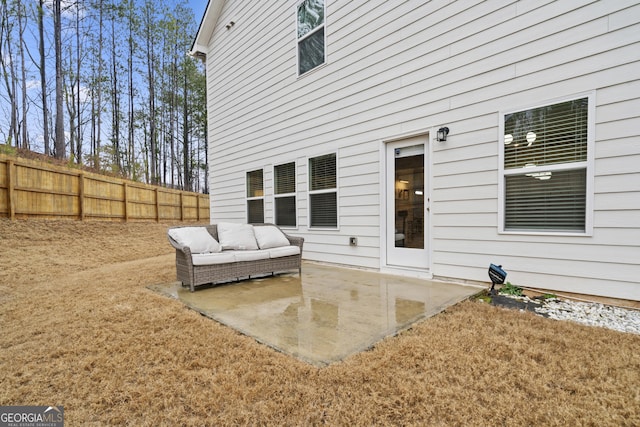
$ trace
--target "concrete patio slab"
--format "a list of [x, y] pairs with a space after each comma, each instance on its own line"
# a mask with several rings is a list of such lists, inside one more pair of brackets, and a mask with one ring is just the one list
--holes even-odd
[[305, 262], [300, 276], [295, 272], [201, 288], [192, 293], [178, 282], [149, 286], [153, 290], [179, 300], [189, 307], [266, 345], [317, 366], [323, 366], [342, 360], [350, 355], [371, 348], [377, 341], [406, 329], [421, 320], [434, 315], [482, 290], [478, 287], [403, 277]]

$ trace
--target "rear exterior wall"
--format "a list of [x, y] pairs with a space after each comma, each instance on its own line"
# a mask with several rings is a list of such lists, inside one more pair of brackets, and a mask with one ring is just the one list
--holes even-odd
[[[265, 221], [273, 221], [273, 165], [296, 161], [298, 226], [288, 232], [305, 237], [305, 259], [379, 269], [383, 258], [384, 168], [381, 155], [385, 140], [447, 126], [452, 130], [446, 143], [430, 140], [431, 260], [427, 267], [433, 276], [487, 282], [487, 266], [492, 262], [503, 264], [514, 284], [554, 290], [640, 300], [640, 16], [638, 1], [502, 1], [470, 2], [466, 1], [394, 2], [374, 0], [363, 2], [326, 1], [326, 64], [298, 78], [296, 71], [296, 1], [258, 2], [226, 0], [207, 53], [211, 221], [247, 221], [245, 178], [247, 171], [264, 169]], [[595, 93], [595, 137], [592, 236], [559, 236], [498, 233], [499, 139], [500, 112], [582, 93]], [[338, 165], [338, 229], [316, 230], [308, 228], [308, 158], [336, 152]], [[349, 236], [358, 236], [358, 247], [349, 247]]]

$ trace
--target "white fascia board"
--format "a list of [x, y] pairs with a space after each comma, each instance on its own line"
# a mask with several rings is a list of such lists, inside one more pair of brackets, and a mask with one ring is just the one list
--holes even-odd
[[208, 48], [209, 41], [216, 26], [224, 4], [224, 0], [209, 0], [203, 17], [189, 53], [191, 56], [206, 55]]

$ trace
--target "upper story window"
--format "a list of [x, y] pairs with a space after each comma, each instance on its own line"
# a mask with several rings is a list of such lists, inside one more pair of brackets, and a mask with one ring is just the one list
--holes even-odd
[[301, 75], [317, 67], [325, 62], [325, 0], [304, 0], [297, 5], [297, 41], [298, 63], [298, 75]]
[[334, 153], [309, 159], [309, 211], [310, 218], [309, 225], [312, 227], [320, 227], [337, 228], [337, 175], [336, 154]]
[[264, 223], [264, 198], [263, 169], [247, 172], [246, 176], [247, 196], [247, 213], [248, 223]]
[[592, 154], [593, 128], [593, 96], [585, 96], [579, 98], [519, 111], [502, 114], [501, 127], [503, 131], [500, 169], [502, 174], [501, 231], [510, 232], [531, 232], [590, 233], [591, 223], [590, 201], [592, 165], [589, 159]]
[[275, 223], [280, 226], [289, 227], [297, 227], [296, 194], [296, 162], [291, 162], [274, 166], [274, 173], [275, 185], [274, 192], [275, 214]]

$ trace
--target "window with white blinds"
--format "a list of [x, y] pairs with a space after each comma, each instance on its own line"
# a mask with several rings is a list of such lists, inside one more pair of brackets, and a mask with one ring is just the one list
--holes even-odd
[[295, 162], [292, 162], [274, 166], [275, 189], [274, 193], [275, 211], [275, 223], [280, 226], [285, 227], [297, 227], [296, 194], [296, 166]]
[[309, 189], [310, 227], [322, 227], [333, 228], [337, 227], [337, 177], [336, 156], [335, 153], [309, 159]]
[[264, 190], [263, 169], [247, 172], [246, 177], [247, 199], [247, 215], [248, 223], [264, 223]]
[[589, 124], [592, 119], [590, 112], [592, 97], [586, 96], [549, 105], [508, 113], [502, 115], [503, 147], [501, 171], [503, 180], [502, 231], [513, 231], [587, 233], [587, 198], [590, 142], [594, 137], [588, 134], [592, 128]]

